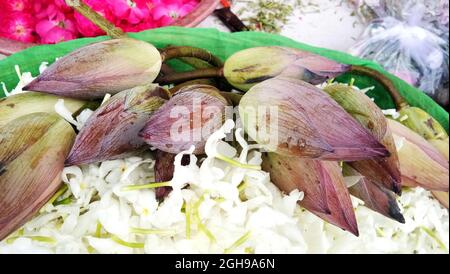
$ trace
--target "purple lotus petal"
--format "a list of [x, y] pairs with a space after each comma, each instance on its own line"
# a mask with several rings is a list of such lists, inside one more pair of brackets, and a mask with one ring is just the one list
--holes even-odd
[[[278, 77], [263, 82], [255, 86], [244, 95], [240, 104], [240, 114], [243, 120], [246, 131], [252, 138], [272, 151], [286, 155], [336, 161], [354, 161], [385, 157], [389, 156], [389, 151], [340, 106], [323, 91], [303, 81], [290, 78]], [[276, 114], [265, 117], [261, 113], [260, 109], [275, 109]]]
[[274, 153], [269, 153], [264, 156], [263, 167], [265, 171], [270, 172], [272, 182], [284, 192], [289, 193], [297, 189], [304, 192], [305, 196], [303, 200], [299, 202], [301, 206], [328, 222], [337, 226], [358, 236], [359, 235], [357, 223], [350, 196], [346, 186], [338, 163], [282, 156]]
[[203, 85], [193, 85], [181, 89], [149, 119], [140, 135], [148, 144], [162, 151], [175, 154], [188, 150], [193, 144], [196, 148], [194, 153], [199, 154], [204, 153], [204, 148], [207, 138], [221, 127], [223, 122], [225, 112], [225, 108], [229, 103], [222, 97], [217, 89], [211, 86]]
[[122, 92], [114, 96], [97, 110], [92, 115], [81, 130], [76, 139], [75, 144], [69, 156], [66, 161], [67, 166], [93, 163], [103, 161], [123, 158], [132, 155], [145, 148], [145, 142], [137, 135], [144, 126], [147, 121], [152, 115], [154, 111], [164, 104], [165, 100], [158, 96], [161, 92], [162, 88], [155, 85], [151, 85], [136, 88]]

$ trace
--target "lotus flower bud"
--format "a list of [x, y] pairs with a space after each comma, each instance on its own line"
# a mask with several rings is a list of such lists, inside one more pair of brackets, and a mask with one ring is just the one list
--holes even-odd
[[[27, 92], [10, 96], [6, 98], [0, 99], [0, 127], [1, 127], [15, 119], [28, 114], [37, 112], [54, 113], [55, 115], [55, 105], [60, 97], [48, 94], [33, 92]], [[78, 113], [84, 108], [88, 107], [94, 103], [89, 103], [76, 99], [64, 98], [65, 105], [71, 113]]]
[[75, 165], [86, 164], [109, 160], [120, 159], [135, 154], [145, 148], [145, 143], [138, 135], [139, 131], [144, 127], [147, 121], [159, 107], [163, 105], [166, 100], [159, 96], [164, 94], [164, 90], [156, 85], [149, 85], [147, 86], [142, 86], [121, 92], [112, 97], [103, 105], [93, 113], [81, 130], [77, 137], [72, 150], [66, 161], [66, 166]]
[[400, 162], [401, 172], [404, 184], [408, 186], [421, 186], [429, 190], [433, 190], [447, 192], [449, 191], [449, 169], [448, 162], [435, 148], [419, 135], [408, 128], [397, 122], [392, 120], [388, 120], [388, 124], [392, 131], [397, 149]]
[[441, 203], [441, 205], [448, 209], [449, 209], [449, 192], [446, 192], [432, 191], [433, 196]]
[[430, 142], [448, 161], [449, 159], [449, 137], [446, 131], [438, 121], [434, 119], [431, 115], [419, 108], [415, 107], [411, 107], [407, 106], [400, 110], [400, 116], [398, 121]]
[[399, 111], [400, 115], [399, 121], [404, 125], [424, 138], [428, 140], [440, 139], [441, 140], [448, 139], [448, 135], [446, 131], [439, 122], [435, 120], [432, 116], [423, 110], [419, 108], [415, 107], [404, 107]]
[[145, 42], [128, 38], [123, 38], [99, 42], [81, 48], [59, 59], [24, 89], [35, 91], [50, 93], [73, 98], [86, 99], [92, 99], [103, 98], [107, 93], [113, 94], [136, 87], [150, 84], [155, 80], [159, 73], [161, 68], [162, 62], [160, 54], [154, 46]]
[[[429, 114], [420, 108], [407, 106], [400, 110], [400, 114], [399, 121], [404, 125], [420, 135], [424, 138], [445, 157], [446, 160], [449, 161], [449, 138], [447, 133], [438, 121], [437, 121]], [[434, 196], [444, 207], [449, 208], [449, 193], [447, 192], [432, 191]]]
[[150, 145], [162, 151], [175, 154], [188, 150], [193, 144], [195, 148], [194, 154], [203, 154], [207, 138], [221, 127], [224, 119], [225, 108], [228, 104], [227, 100], [221, 96], [218, 90], [212, 86], [202, 85], [192, 85], [181, 89], [149, 119], [145, 127], [141, 132], [140, 136]]
[[398, 194], [402, 192], [401, 185], [401, 175], [398, 157], [392, 134], [387, 125], [387, 121], [381, 109], [366, 95], [350, 86], [341, 84], [332, 84], [323, 89], [354, 118], [363, 126], [372, 133], [375, 138], [388, 149], [390, 156], [385, 158], [373, 159], [348, 163], [355, 169], [369, 180], [378, 184]]
[[328, 79], [333, 78], [348, 71], [350, 66], [341, 64], [316, 54], [296, 49], [281, 47], [257, 47], [240, 51], [229, 57], [224, 66], [224, 75], [230, 84], [239, 89], [246, 91], [255, 85], [265, 80], [281, 75], [298, 79], [314, 84], [319, 84], [324, 82]]
[[355, 161], [389, 156], [387, 149], [381, 144], [365, 129], [340, 106], [324, 92], [316, 87], [297, 79], [277, 77], [263, 82], [255, 86], [244, 95], [240, 102], [239, 111], [245, 129], [249, 136], [270, 151], [289, 156], [309, 158], [317, 158], [325, 160], [336, 160]]
[[61, 185], [61, 173], [64, 166], [64, 161], [69, 152], [75, 138], [75, 133], [72, 127], [59, 116], [45, 113], [33, 113], [16, 119], [5, 125], [0, 132], [0, 240], [17, 229], [30, 219], [45, 204]]
[[297, 189], [304, 192], [304, 199], [300, 201], [300, 205], [324, 220], [356, 235], [359, 235], [357, 223], [351, 200], [338, 163], [289, 157], [284, 156], [273, 153], [267, 153], [263, 159], [263, 170], [270, 173], [272, 182], [285, 193], [289, 193]]
[[358, 198], [364, 202], [364, 206], [373, 210], [387, 217], [397, 221], [404, 224], [405, 223], [405, 219], [400, 210], [395, 194], [380, 185], [369, 180], [348, 165], [344, 165], [343, 172], [345, 179], [350, 178], [357, 178], [356, 184], [349, 186], [349, 190], [350, 194]]
[[437, 139], [431, 140], [429, 140], [429, 143], [437, 149], [441, 154], [443, 156], [449, 161], [449, 140], [448, 138], [444, 140]]
[[[441, 154], [443, 156], [444, 156], [448, 163], [449, 159], [449, 147], [448, 138], [445, 140], [438, 140], [440, 139], [429, 140], [430, 144], [434, 146]], [[449, 207], [449, 194], [448, 192], [444, 192], [432, 191], [432, 192], [434, 196], [442, 205], [448, 209]]]

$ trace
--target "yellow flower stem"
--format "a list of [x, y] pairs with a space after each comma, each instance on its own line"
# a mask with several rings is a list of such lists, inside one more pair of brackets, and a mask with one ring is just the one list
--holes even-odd
[[240, 162], [225, 156], [219, 154], [215, 156], [217, 157], [216, 158], [225, 162], [233, 166], [244, 169], [257, 170], [261, 170], [261, 167], [256, 165], [252, 165], [246, 164]]
[[89, 254], [92, 254], [96, 251], [94, 247], [93, 249], [93, 247], [89, 245], [88, 247], [87, 245], [87, 250]]
[[190, 203], [186, 203], [185, 211], [186, 219], [186, 238], [189, 239], [191, 238], [191, 205]]
[[226, 201], [226, 199], [222, 197], [218, 197], [220, 198], [216, 198], [213, 200], [217, 203], [222, 203]]
[[171, 182], [162, 182], [158, 183], [153, 183], [144, 185], [140, 185], [126, 186], [122, 188], [122, 191], [135, 191], [147, 189], [153, 189], [161, 187], [169, 187], [171, 186]]
[[100, 238], [101, 238], [102, 225], [101, 224], [98, 220], [97, 223], [96, 230], [95, 234], [95, 237]]
[[129, 242], [125, 241], [114, 235], [112, 235], [111, 237], [111, 241], [112, 240], [118, 244], [126, 247], [140, 249], [144, 248], [144, 243]]
[[238, 187], [239, 194], [240, 193], [243, 191], [244, 191], [248, 184], [246, 182], [242, 182]]
[[423, 226], [419, 228], [421, 229], [431, 238], [438, 243], [439, 247], [447, 252], [448, 252], [448, 249], [442, 241], [433, 231], [426, 227], [423, 227]]
[[209, 239], [212, 242], [216, 242], [216, 239], [210, 230], [202, 223], [200, 218], [197, 212], [196, 214], [195, 212], [194, 216], [197, 222], [197, 226], [199, 230], [205, 234]]
[[6, 242], [9, 244], [13, 244], [17, 239], [22, 238], [26, 238], [39, 242], [52, 244], [56, 243], [56, 241], [55, 239], [51, 237], [41, 236], [18, 236], [7, 239]]
[[48, 203], [48, 204], [52, 204], [68, 190], [68, 187], [65, 183], [51, 198]]
[[250, 238], [251, 234], [251, 232], [247, 232], [229, 247], [230, 248], [225, 249], [224, 253], [227, 254], [231, 253], [234, 250], [238, 248], [242, 245]]
[[211, 242], [216, 242], [216, 238], [214, 236], [211, 232], [201, 221], [200, 215], [199, 212], [199, 208], [201, 204], [204, 200], [205, 198], [205, 194], [203, 194], [200, 198], [195, 204], [194, 207], [193, 216], [197, 224], [197, 228], [207, 236]]
[[136, 234], [150, 235], [153, 234], [174, 234], [175, 232], [176, 231], [164, 230], [146, 229], [140, 228], [136, 228], [132, 227], [131, 229], [130, 227], [130, 232]]
[[62, 205], [66, 205], [71, 203], [72, 202], [72, 198], [70, 197], [68, 197], [60, 201], [55, 202], [54, 204], [55, 206]]

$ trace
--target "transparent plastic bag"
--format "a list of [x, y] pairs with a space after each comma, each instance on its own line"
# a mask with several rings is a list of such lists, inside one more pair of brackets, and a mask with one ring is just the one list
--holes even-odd
[[350, 50], [351, 54], [378, 62], [387, 70], [413, 85], [419, 88], [434, 98], [443, 105], [448, 105], [449, 60], [448, 29], [448, 12], [440, 11], [435, 12], [425, 5], [427, 1], [378, 1], [376, 5], [372, 3], [371, 9], [379, 18], [374, 19], [369, 25], [359, 42]]

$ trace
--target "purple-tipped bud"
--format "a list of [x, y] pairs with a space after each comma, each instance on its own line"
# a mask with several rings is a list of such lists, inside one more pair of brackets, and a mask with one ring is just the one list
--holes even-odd
[[204, 147], [209, 136], [220, 128], [222, 125], [225, 113], [225, 108], [228, 104], [227, 100], [221, 95], [217, 89], [211, 86], [203, 85], [194, 85], [183, 88], [179, 91], [150, 118], [140, 135], [148, 144], [162, 151], [175, 154], [188, 150], [193, 145], [196, 147], [194, 153], [199, 154], [204, 153]]
[[351, 200], [338, 163], [282, 156], [274, 153], [269, 153], [264, 156], [263, 167], [265, 171], [270, 172], [272, 182], [284, 192], [289, 193], [297, 189], [304, 192], [304, 199], [299, 202], [301, 206], [328, 222], [337, 226], [358, 236], [359, 235], [357, 222]]
[[240, 102], [239, 111], [245, 129], [249, 136], [270, 151], [289, 156], [339, 161], [353, 161], [385, 157], [389, 156], [389, 151], [339, 105], [323, 91], [303, 81], [290, 78], [278, 77], [263, 82], [255, 86], [244, 95]]
[[155, 85], [143, 86], [124, 91], [114, 96], [92, 114], [78, 135], [72, 150], [66, 161], [67, 166], [93, 163], [97, 162], [122, 158], [132, 155], [145, 148], [145, 143], [138, 135], [139, 131], [144, 127], [146, 122], [153, 114], [156, 110], [164, 104], [165, 100], [158, 95], [163, 94], [163, 89]]

